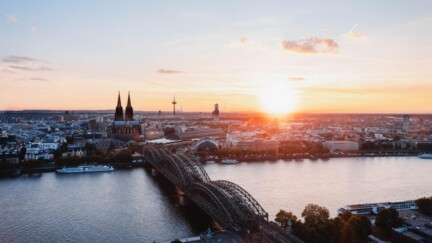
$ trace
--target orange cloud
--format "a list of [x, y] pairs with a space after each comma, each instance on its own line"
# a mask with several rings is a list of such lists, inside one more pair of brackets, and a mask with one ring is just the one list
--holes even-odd
[[377, 89], [367, 88], [360, 89], [348, 88], [334, 88], [316, 87], [312, 87], [310, 88], [302, 88], [302, 91], [308, 92], [329, 93], [333, 93], [352, 94], [364, 94], [377, 92]]
[[362, 39], [366, 39], [367, 37], [367, 36], [361, 33], [357, 32], [349, 31], [351, 32], [349, 32], [343, 36], [350, 39], [355, 39], [357, 40]]
[[240, 43], [244, 45], [248, 44], [249, 42], [250, 41], [246, 38], [243, 37], [239, 39]]
[[289, 51], [306, 54], [332, 53], [336, 53], [339, 47], [339, 46], [334, 40], [315, 37], [309, 37], [309, 38], [301, 40], [295, 41], [286, 41], [282, 42], [282, 46], [284, 50]]
[[289, 77], [288, 80], [291, 81], [301, 81], [305, 79], [302, 77]]
[[160, 68], [157, 72], [161, 74], [179, 74], [184, 73], [183, 71], [175, 70], [161, 69]]

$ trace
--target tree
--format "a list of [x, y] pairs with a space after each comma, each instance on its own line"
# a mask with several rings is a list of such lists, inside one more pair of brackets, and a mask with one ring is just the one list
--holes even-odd
[[19, 154], [19, 159], [20, 161], [24, 160], [26, 153], [26, 148], [24, 147], [22, 147]]
[[84, 149], [88, 152], [92, 152], [94, 148], [94, 146], [90, 143], [86, 142], [85, 145]]
[[352, 217], [352, 213], [349, 211], [344, 211], [342, 215], [340, 215], [340, 217], [344, 222], [348, 222], [351, 217]]
[[304, 217], [304, 222], [301, 233], [299, 231], [299, 237], [306, 242], [316, 243], [325, 242], [330, 242], [333, 237], [331, 233], [336, 231], [333, 222], [329, 220], [329, 212], [327, 208], [318, 205], [312, 204], [308, 204], [305, 208], [302, 213], [302, 217]]
[[304, 217], [306, 226], [311, 226], [315, 225], [322, 224], [326, 221], [329, 220], [329, 211], [327, 208], [319, 206], [319, 205], [312, 204], [308, 204], [305, 208], [302, 213], [302, 217]]
[[375, 225], [379, 227], [385, 231], [388, 237], [389, 236], [390, 236], [392, 228], [398, 227], [402, 225], [403, 221], [399, 216], [399, 214], [397, 210], [393, 208], [387, 208], [389, 209], [384, 209], [379, 211], [376, 218]]
[[339, 232], [338, 242], [351, 243], [355, 243], [357, 242], [356, 238], [357, 240], [356, 232], [354, 228], [351, 224], [345, 223], [342, 226], [342, 227]]
[[354, 215], [352, 216], [351, 216], [347, 222], [348, 222], [348, 224], [352, 226], [355, 233], [357, 237], [355, 238], [366, 241], [368, 237], [372, 232], [372, 228], [370, 220], [367, 217], [358, 215]]
[[110, 157], [109, 160], [110, 162], [118, 164], [127, 164], [132, 162], [132, 156], [129, 150], [124, 150]]
[[23, 168], [33, 168], [40, 167], [42, 165], [42, 161], [40, 160], [30, 160], [28, 161], [24, 161], [22, 164]]
[[281, 225], [282, 227], [286, 228], [288, 224], [289, 221], [291, 220], [292, 223], [294, 223], [298, 221], [297, 217], [291, 212], [288, 212], [284, 210], [280, 210], [276, 215], [275, 221]]
[[430, 216], [432, 216], [432, 197], [425, 197], [418, 199], [414, 202], [416, 203], [418, 207], [418, 211], [423, 214]]
[[349, 212], [346, 212], [339, 216], [333, 219], [330, 219], [328, 209], [313, 204], [309, 204], [305, 208], [302, 215], [305, 219], [303, 224], [294, 214], [281, 209], [276, 216], [275, 221], [279, 223], [282, 227], [286, 227], [289, 219], [293, 222], [292, 233], [293, 234], [302, 240], [307, 243], [348, 242], [346, 243], [355, 242], [367, 242], [368, 235], [371, 234], [371, 224], [368, 218], [364, 216], [353, 215]]

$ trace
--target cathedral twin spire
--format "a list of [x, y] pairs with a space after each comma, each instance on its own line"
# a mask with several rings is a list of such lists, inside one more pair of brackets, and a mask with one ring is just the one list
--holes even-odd
[[114, 120], [117, 121], [124, 121], [122, 120], [128, 121], [132, 121], [133, 119], [133, 109], [131, 105], [130, 92], [128, 92], [128, 98], [127, 105], [125, 109], [125, 115], [123, 118], [123, 108], [121, 104], [120, 91], [118, 94], [117, 108], [116, 106], [115, 112], [115, 116]]

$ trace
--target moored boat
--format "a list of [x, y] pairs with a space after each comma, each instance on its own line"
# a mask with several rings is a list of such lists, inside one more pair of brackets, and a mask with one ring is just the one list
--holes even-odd
[[239, 163], [239, 161], [234, 159], [222, 159], [221, 162], [223, 164], [235, 164]]
[[428, 154], [424, 153], [426, 154], [419, 154], [418, 157], [422, 159], [432, 159], [432, 154]]
[[372, 215], [377, 214], [380, 210], [389, 208], [393, 208], [399, 211], [412, 210], [416, 210], [417, 206], [415, 202], [413, 201], [404, 201], [400, 202], [395, 202], [375, 203], [357, 204], [344, 206], [338, 209], [338, 214], [342, 214], [346, 211], [348, 211], [352, 213], [352, 214], [363, 215]]
[[86, 166], [70, 167], [65, 167], [61, 169], [59, 169], [58, 168], [57, 173], [67, 174], [65, 173], [82, 173], [101, 172], [109, 172], [114, 170], [114, 168], [113, 166], [109, 166], [103, 165], [105, 166], [100, 165], [96, 166], [97, 165], [84, 165]]

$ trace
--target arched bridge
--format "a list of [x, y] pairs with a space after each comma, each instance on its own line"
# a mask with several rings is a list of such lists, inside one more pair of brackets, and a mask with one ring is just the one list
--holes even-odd
[[287, 233], [284, 229], [268, 221], [268, 214], [254, 198], [244, 189], [232, 182], [223, 180], [211, 181], [203, 167], [195, 157], [184, 154], [173, 153], [166, 149], [145, 149], [144, 154], [147, 161], [173, 184], [182, 190], [184, 194], [206, 213], [222, 226], [229, 230], [245, 233], [254, 232], [259, 232], [261, 235], [260, 242], [274, 242], [278, 243], [295, 242], [303, 242], [292, 235]]
[[186, 196], [216, 221], [227, 229], [235, 231], [246, 231], [258, 226], [258, 222], [268, 221], [268, 214], [254, 198], [244, 189], [232, 182], [223, 180], [215, 181], [211, 181], [207, 173], [197, 159], [192, 156], [181, 154], [175, 154], [165, 149], [147, 149], [144, 154], [147, 161], [171, 182], [182, 190]]

